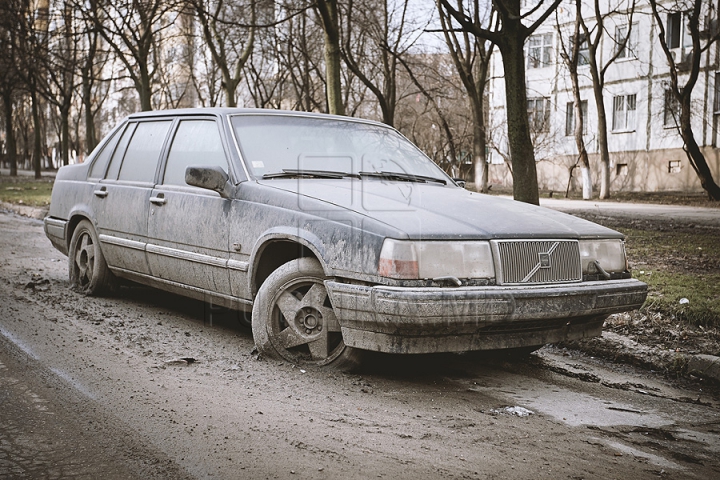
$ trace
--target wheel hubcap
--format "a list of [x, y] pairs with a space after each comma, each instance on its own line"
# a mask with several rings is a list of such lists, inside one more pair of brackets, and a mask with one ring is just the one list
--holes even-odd
[[328, 299], [327, 291], [322, 283], [316, 280], [301, 279], [290, 283], [275, 297], [273, 308], [273, 320], [271, 328], [271, 341], [282, 356], [291, 361], [305, 363], [324, 364], [330, 362], [340, 354], [344, 348], [340, 327]]
[[94, 245], [92, 241], [92, 237], [86, 232], [81, 235], [79, 240], [75, 257], [75, 263], [78, 283], [82, 286], [85, 286], [91, 282], [93, 275], [95, 251]]

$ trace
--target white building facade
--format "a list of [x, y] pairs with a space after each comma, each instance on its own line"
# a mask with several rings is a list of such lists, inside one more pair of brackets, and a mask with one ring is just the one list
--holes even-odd
[[[611, 191], [702, 191], [699, 180], [686, 155], [675, 122], [677, 109], [667, 92], [670, 79], [670, 70], [658, 36], [659, 28], [647, 0], [638, 0], [634, 10], [630, 10], [632, 2], [625, 0], [600, 0], [605, 29], [597, 53], [600, 69], [619, 51], [617, 58], [606, 69], [603, 95], [607, 122]], [[525, 45], [528, 112], [535, 145], [539, 185], [541, 189], [560, 191], [581, 188], [580, 170], [576, 169], [578, 153], [574, 135], [574, 105], [570, 74], [561, 53], [569, 52], [575, 17], [574, 0], [562, 4], [528, 40]], [[692, 94], [693, 116], [693, 131], [717, 183], [720, 175], [720, 124], [720, 73], [718, 41], [702, 55], [700, 75]], [[490, 169], [491, 183], [506, 184], [512, 183], [511, 175], [499, 159], [508, 157], [505, 120], [505, 97], [502, 60], [497, 50], [492, 61], [492, 76], [489, 89], [490, 124], [494, 162]], [[597, 136], [598, 118], [590, 71], [586, 61], [586, 46], [581, 46], [578, 73], [584, 122], [584, 141], [589, 154], [595, 193], [599, 190], [600, 167]], [[682, 12], [673, 11], [676, 1], [659, 1], [667, 10], [660, 13], [669, 46], [679, 67], [681, 86], [687, 77], [685, 60], [691, 48], [686, 19]], [[700, 25], [703, 46], [718, 30], [717, 0], [696, 0], [705, 3]], [[592, 36], [596, 27], [594, 7], [590, 1], [582, 12]], [[630, 32], [625, 48], [618, 47]]]

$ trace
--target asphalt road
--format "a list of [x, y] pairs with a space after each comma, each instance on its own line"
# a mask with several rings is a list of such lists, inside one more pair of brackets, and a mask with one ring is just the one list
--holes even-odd
[[653, 373], [607, 363], [572, 352], [548, 348], [523, 361], [511, 362], [499, 356], [465, 355], [375, 356], [362, 375], [307, 369], [256, 357], [251, 334], [234, 324], [232, 316], [209, 313], [203, 304], [146, 288], [125, 288], [113, 298], [87, 298], [68, 290], [66, 258], [50, 247], [37, 221], [0, 212], [0, 478], [505, 478], [720, 478], [720, 397], [693, 385], [680, 386]]
[[641, 219], [659, 220], [716, 227], [720, 227], [720, 208], [700, 207], [635, 203], [606, 202], [547, 198], [541, 198], [540, 205], [567, 213], [580, 212], [587, 212], [602, 216], [613, 217], [620, 216]]

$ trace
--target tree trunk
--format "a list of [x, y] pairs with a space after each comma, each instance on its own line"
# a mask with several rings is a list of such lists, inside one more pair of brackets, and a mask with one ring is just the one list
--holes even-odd
[[140, 71], [140, 84], [138, 90], [140, 98], [142, 111], [152, 111], [152, 106], [151, 101], [152, 95], [152, 91], [150, 77], [147, 64], [147, 60], [145, 63], [140, 63], [139, 67]]
[[607, 120], [602, 87], [596, 88], [593, 80], [593, 87], [597, 110], [598, 128], [598, 144], [600, 160], [600, 186], [599, 199], [610, 199], [610, 159], [607, 130], [608, 132]]
[[61, 116], [61, 143], [62, 165], [68, 165], [70, 160], [69, 156], [70, 148], [69, 149], [70, 137], [69, 132], [70, 102], [66, 101], [62, 107], [60, 112]]
[[687, 105], [683, 105], [681, 114], [680, 127], [680, 134], [684, 142], [684, 149], [692, 166], [695, 170], [703, 189], [707, 192], [709, 200], [716, 201], [720, 200], [720, 188], [715, 182], [706, 160], [699, 147], [696, 141], [691, 127], [690, 114], [690, 97], [688, 94]]
[[515, 200], [533, 204], [539, 205], [539, 195], [534, 150], [529, 128], [524, 57], [524, 37], [520, 31], [522, 27], [519, 19], [509, 20], [504, 25], [504, 34], [498, 46], [502, 55], [506, 93], [507, 126], [510, 154], [512, 161], [513, 187], [513, 196]]
[[473, 102], [473, 152], [474, 180], [476, 191], [486, 194], [488, 185], [488, 168], [486, 154], [486, 149], [487, 141], [484, 122], [484, 114], [481, 97], [479, 106]]
[[93, 113], [92, 94], [92, 85], [88, 78], [84, 75], [83, 78], [83, 100], [85, 124], [86, 140], [86, 147], [88, 156], [92, 152], [97, 144], [96, 133]]
[[39, 106], [39, 100], [35, 89], [34, 80], [32, 80], [30, 88], [31, 98], [31, 105], [34, 130], [33, 141], [34, 151], [33, 166], [35, 179], [41, 179], [41, 161], [42, 155], [41, 126]]
[[324, 54], [326, 74], [326, 92], [328, 111], [330, 114], [345, 115], [345, 108], [342, 100], [341, 81], [341, 57], [339, 27], [337, 4], [337, 0], [318, 0], [317, 6], [323, 26], [324, 34]]
[[8, 90], [3, 93], [3, 98], [5, 119], [6, 141], [7, 158], [10, 165], [10, 176], [17, 176], [17, 166], [16, 141], [14, 132], [12, 95], [11, 91]]

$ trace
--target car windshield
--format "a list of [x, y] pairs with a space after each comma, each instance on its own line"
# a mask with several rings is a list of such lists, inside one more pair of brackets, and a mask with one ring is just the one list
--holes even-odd
[[287, 115], [250, 115], [233, 115], [232, 122], [246, 165], [255, 176], [268, 179], [298, 176], [307, 176], [321, 178], [339, 178], [350, 177], [413, 181], [434, 181], [445, 183], [448, 178], [443, 171], [411, 143], [391, 128], [358, 122]]

